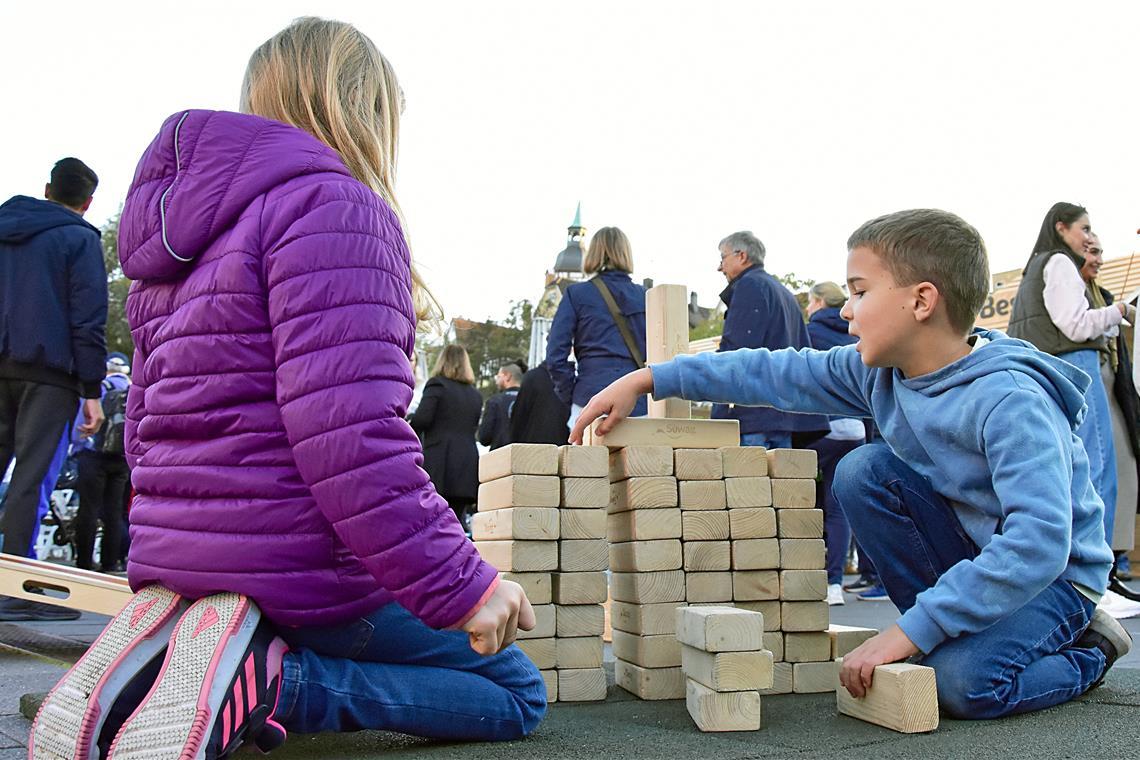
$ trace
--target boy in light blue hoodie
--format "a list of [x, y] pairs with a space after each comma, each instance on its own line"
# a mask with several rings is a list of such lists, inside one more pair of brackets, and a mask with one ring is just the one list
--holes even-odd
[[936, 670], [940, 707], [957, 718], [991, 718], [1039, 709], [1066, 702], [1100, 683], [1110, 666], [1131, 648], [1131, 638], [1117, 622], [1094, 607], [1105, 590], [1112, 556], [1103, 531], [1103, 503], [1091, 487], [1087, 455], [1074, 431], [1085, 414], [1084, 393], [1091, 380], [1081, 370], [997, 331], [970, 331], [990, 287], [984, 243], [976, 230], [954, 214], [920, 208], [867, 221], [848, 240], [847, 280], [851, 296], [842, 313], [858, 343], [825, 351], [759, 349], [685, 356], [626, 375], [595, 396], [583, 410], [570, 438], [578, 443], [586, 426], [602, 415], [601, 434], [625, 417], [640, 394], [772, 407], [788, 411], [874, 418], [886, 443], [862, 446], [840, 462], [832, 489], [902, 616], [893, 625], [845, 657], [839, 680], [853, 696], [864, 696], [877, 665], [917, 657]]

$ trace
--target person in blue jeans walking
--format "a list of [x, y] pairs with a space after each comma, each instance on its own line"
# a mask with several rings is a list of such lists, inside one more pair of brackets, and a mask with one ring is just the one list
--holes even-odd
[[993, 718], [1062, 704], [1099, 684], [1115, 661], [1131, 649], [1131, 638], [1117, 622], [1095, 606], [1106, 587], [1112, 555], [1104, 536], [1103, 506], [1090, 481], [1088, 458], [1075, 430], [1084, 416], [1087, 374], [1000, 332], [971, 329], [989, 289], [988, 259], [980, 234], [958, 216], [939, 210], [919, 209], [888, 214], [865, 223], [848, 239], [847, 282], [851, 296], [842, 313], [858, 343], [825, 351], [761, 349], [680, 357], [625, 376], [591, 399], [570, 436], [579, 442], [585, 425], [606, 414], [597, 431], [604, 435], [625, 417], [638, 394], [772, 406], [790, 411], [873, 417], [885, 441], [858, 448], [838, 465], [833, 490], [861, 543], [874, 560], [889, 596], [902, 613], [897, 622], [845, 656], [839, 682], [856, 698], [872, 686], [875, 666], [915, 657], [936, 670], [939, 705], [952, 716], [969, 719]]

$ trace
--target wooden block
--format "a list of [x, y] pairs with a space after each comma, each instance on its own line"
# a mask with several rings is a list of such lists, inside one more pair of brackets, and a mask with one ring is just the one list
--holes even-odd
[[614, 600], [611, 606], [611, 616], [613, 629], [640, 635], [656, 635], [673, 634], [676, 630], [675, 614], [677, 609], [684, 607], [685, 602], [670, 602], [654, 604], [631, 604]]
[[823, 539], [824, 512], [820, 509], [779, 509], [777, 513], [778, 527], [778, 534], [780, 538]]
[[779, 539], [780, 567], [784, 569], [799, 569], [808, 570], [826, 568], [826, 553], [825, 542], [821, 539]]
[[565, 541], [558, 542], [559, 550], [559, 564], [558, 569], [563, 572], [582, 572], [601, 571], [608, 568], [609, 543], [604, 539]]
[[601, 477], [565, 477], [561, 479], [561, 498], [560, 507], [565, 508], [600, 508], [608, 506], [610, 498], [610, 485], [608, 476]]
[[618, 481], [634, 477], [673, 476], [673, 449], [669, 446], [631, 446], [612, 452], [609, 456], [609, 476], [611, 481]]
[[635, 446], [667, 445], [673, 447], [698, 448], [710, 448], [714, 449], [739, 443], [739, 424], [737, 420], [702, 420], [659, 418], [627, 418], [616, 425], [612, 431], [604, 437], [597, 434], [596, 429], [601, 420], [593, 422], [588, 428], [588, 444], [607, 446], [612, 449]]
[[540, 605], [532, 605], [536, 620], [536, 625], [531, 631], [517, 630], [517, 636], [518, 640], [530, 639], [553, 638], [556, 634], [556, 619], [555, 606], [551, 604], [544, 604]]
[[764, 649], [771, 652], [775, 662], [780, 662], [784, 660], [784, 634], [780, 631], [768, 631], [766, 630], [763, 637], [763, 645]]
[[[689, 319], [688, 288], [683, 285], [664, 284], [649, 288], [645, 297], [645, 359], [647, 364], [664, 362], [689, 351]], [[691, 414], [691, 403], [679, 398], [657, 399], [651, 396], [648, 405], [648, 417], [690, 418]]]
[[557, 671], [551, 669], [539, 671], [542, 677], [546, 688], [547, 702], [552, 703], [557, 702], [558, 692], [558, 680]]
[[683, 564], [681, 542], [675, 539], [667, 540], [635, 541], [611, 544], [610, 549], [610, 569], [619, 572], [651, 572], [681, 569]]
[[707, 449], [691, 449], [683, 448], [674, 450], [674, 473], [678, 480], [721, 480], [723, 476], [722, 456], [719, 450]]
[[499, 574], [502, 580], [508, 580], [517, 583], [521, 586], [532, 605], [541, 604], [550, 604], [552, 600], [551, 573], [524, 573], [504, 572]]
[[778, 509], [811, 509], [816, 507], [816, 481], [807, 479], [771, 479], [771, 489], [772, 505]]
[[606, 572], [556, 572], [551, 575], [551, 593], [553, 601], [559, 605], [599, 604], [606, 601], [608, 594]]
[[[938, 706], [935, 673], [931, 667], [902, 663], [876, 666], [872, 679], [872, 685], [863, 698], [855, 699], [838, 682], [838, 666], [834, 686], [837, 697], [837, 706], [840, 713], [904, 733], [933, 732], [938, 726]], [[835, 664], [841, 665], [841, 660]]]
[[780, 599], [780, 583], [779, 572], [775, 570], [732, 571], [732, 587], [733, 599], [739, 601], [753, 601], [776, 600]]
[[495, 449], [480, 457], [478, 466], [480, 483], [484, 483], [515, 474], [558, 475], [558, 447], [548, 444], [537, 444], [517, 443]]
[[721, 448], [723, 476], [727, 478], [744, 477], [761, 477], [768, 475], [766, 449], [762, 447], [750, 446], [746, 447], [735, 446]]
[[556, 638], [556, 655], [557, 669], [580, 669], [601, 667], [603, 660], [603, 643], [600, 636], [587, 636], [585, 637], [564, 637]]
[[820, 631], [818, 632], [785, 632], [784, 637], [784, 660], [794, 663], [830, 661], [831, 645], [831, 640], [826, 632]]
[[838, 664], [833, 661], [819, 661], [815, 662], [798, 662], [793, 664], [793, 693], [824, 693], [834, 691], [838, 682]]
[[761, 705], [760, 694], [756, 691], [742, 691], [718, 693], [690, 678], [686, 682], [686, 709], [701, 732], [755, 731], [761, 728]]
[[685, 678], [681, 667], [647, 668], [618, 658], [615, 662], [615, 681], [618, 686], [644, 700], [664, 700], [685, 698]]
[[559, 510], [560, 538], [566, 540], [576, 540], [603, 539], [607, 537], [607, 528], [606, 524], [607, 508], [597, 509], [571, 509]]
[[765, 633], [781, 630], [781, 603], [777, 600], [763, 600], [761, 601], [735, 601], [734, 606], [741, 609], [757, 612], [762, 615]]
[[825, 600], [827, 595], [827, 572], [823, 570], [781, 570], [780, 574], [780, 599], [787, 601], [816, 601]]
[[681, 508], [685, 510], [724, 510], [727, 505], [725, 486], [723, 480], [693, 480], [689, 481], [678, 481], [679, 489], [679, 503]]
[[599, 701], [605, 700], [607, 693], [607, 688], [605, 672], [602, 668], [588, 668], [586, 669], [568, 669], [558, 670], [558, 697], [560, 702]]
[[867, 640], [877, 635], [880, 631], [873, 629], [841, 625], [832, 623], [828, 628], [827, 632], [831, 641], [831, 660], [839, 659], [845, 656]]
[[673, 634], [642, 636], [615, 629], [612, 644], [614, 657], [647, 668], [656, 668], [679, 667], [681, 663], [681, 645]]
[[557, 474], [562, 477], [608, 477], [609, 471], [608, 461], [609, 451], [606, 447], [596, 446], [586, 446], [564, 445], [558, 448], [558, 465]]
[[763, 508], [734, 508], [728, 510], [730, 530], [730, 538], [739, 539], [773, 538], [777, 536], [776, 511], [770, 507]]
[[558, 507], [560, 498], [559, 489], [560, 479], [555, 475], [550, 476], [532, 475], [511, 475], [481, 484], [478, 490], [478, 511], [486, 511], [514, 507]]
[[683, 570], [678, 569], [673, 571], [636, 573], [614, 572], [610, 575], [610, 587], [612, 598], [618, 601], [639, 604], [685, 601], [686, 591], [685, 574]]
[[829, 608], [825, 601], [813, 602], [781, 601], [781, 628], [786, 632], [813, 631], [826, 631], [829, 623]]
[[767, 453], [769, 477], [780, 478], [815, 479], [818, 469], [818, 454], [812, 449], [768, 449]]
[[686, 572], [686, 600], [690, 603], [730, 603], [733, 598], [733, 589], [732, 572]]
[[764, 623], [761, 615], [746, 610], [725, 606], [683, 607], [675, 611], [677, 637], [682, 643], [703, 650], [713, 652], [759, 650], [761, 646]]
[[715, 691], [722, 692], [766, 689], [772, 687], [773, 653], [766, 650], [712, 653], [682, 644], [682, 668], [686, 676]]
[[728, 571], [731, 567], [731, 550], [729, 541], [701, 541], [697, 542], [684, 542], [683, 547], [683, 567], [686, 572], [703, 572]]
[[556, 636], [568, 638], [594, 636], [600, 638], [604, 630], [604, 611], [601, 604], [587, 604], [583, 605], [555, 605], [556, 613]]
[[793, 664], [786, 662], [775, 662], [773, 666], [773, 684], [771, 688], [762, 690], [759, 693], [763, 696], [768, 696], [793, 693]]
[[538, 572], [554, 570], [558, 564], [558, 543], [554, 541], [474, 541], [475, 546], [484, 560], [500, 571], [527, 572]]
[[740, 570], [778, 569], [781, 565], [781, 559], [780, 544], [778, 539], [744, 539], [731, 541], [732, 570]]
[[517, 507], [474, 513], [471, 521], [472, 537], [475, 541], [494, 540], [557, 540], [559, 536], [559, 510], [554, 508], [539, 508]]
[[730, 523], [729, 512], [725, 510], [710, 511], [700, 510], [682, 512], [682, 538], [686, 541], [727, 541], [730, 536]]
[[678, 495], [676, 479], [670, 476], [658, 476], [656, 477], [637, 477], [611, 483], [608, 507], [610, 512], [614, 513], [637, 509], [678, 508]]
[[769, 507], [773, 506], [771, 480], [766, 477], [735, 477], [724, 479], [728, 509]]
[[676, 507], [665, 509], [644, 509], [621, 512], [608, 515], [607, 522], [607, 534], [610, 541], [617, 543], [629, 541], [639, 541], [678, 538], [682, 537], [682, 511]]
[[539, 670], [551, 669], [556, 666], [556, 638], [524, 639], [516, 642], [523, 652]]

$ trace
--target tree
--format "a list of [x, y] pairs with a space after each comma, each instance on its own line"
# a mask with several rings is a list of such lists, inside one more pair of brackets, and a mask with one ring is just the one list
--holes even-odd
[[502, 366], [525, 359], [528, 353], [533, 312], [533, 305], [529, 300], [511, 301], [507, 316], [500, 322], [488, 320], [481, 323], [460, 319], [453, 320], [452, 324], [455, 330], [455, 341], [467, 349], [476, 378], [476, 385], [486, 398], [498, 391], [492, 379]]
[[129, 357], [133, 356], [134, 347], [125, 313], [126, 298], [130, 285], [130, 281], [123, 272], [119, 260], [117, 248], [118, 230], [122, 207], [107, 221], [101, 232], [104, 260], [107, 273], [108, 295], [108, 314], [106, 330], [107, 348], [109, 352], [119, 351]]

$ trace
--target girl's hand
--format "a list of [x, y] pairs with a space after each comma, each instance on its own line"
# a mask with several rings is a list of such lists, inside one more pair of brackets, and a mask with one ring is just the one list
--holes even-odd
[[879, 665], [900, 661], [921, 652], [896, 623], [886, 630], [866, 641], [844, 657], [839, 676], [840, 682], [854, 698], [862, 698], [872, 685], [874, 668]]
[[619, 422], [629, 416], [640, 396], [652, 392], [653, 386], [652, 371], [648, 368], [643, 368], [623, 376], [595, 395], [583, 409], [569, 437], [570, 443], [581, 444], [583, 432], [589, 424], [602, 415], [608, 415], [598, 426], [597, 433], [604, 436]]
[[472, 649], [479, 654], [489, 656], [497, 653], [515, 641], [517, 629], [532, 630], [536, 623], [533, 609], [520, 585], [509, 580], [500, 580], [499, 585], [481, 608], [467, 622], [461, 629], [468, 633]]

